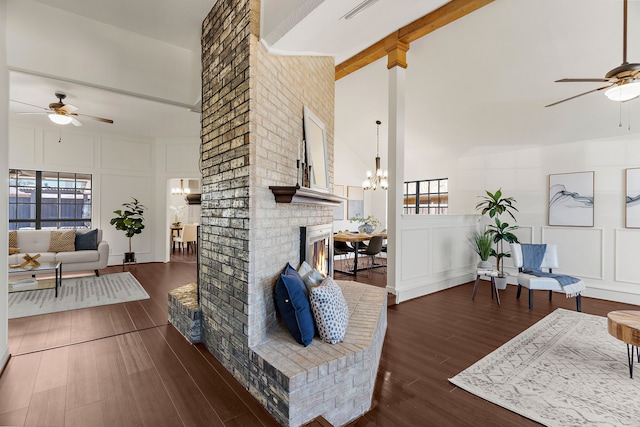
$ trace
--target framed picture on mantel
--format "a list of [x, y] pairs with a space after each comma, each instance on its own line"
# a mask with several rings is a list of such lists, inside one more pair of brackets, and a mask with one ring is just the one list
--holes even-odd
[[309, 188], [316, 190], [327, 192], [329, 191], [329, 177], [328, 162], [326, 142], [326, 132], [324, 123], [306, 106], [304, 106], [304, 132], [306, 156], [306, 165], [309, 171]]

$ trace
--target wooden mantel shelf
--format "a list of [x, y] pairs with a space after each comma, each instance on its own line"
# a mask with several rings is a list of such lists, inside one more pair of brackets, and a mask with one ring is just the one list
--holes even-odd
[[319, 191], [304, 187], [294, 186], [269, 186], [274, 195], [277, 203], [296, 203], [317, 204], [336, 207], [340, 205], [346, 198], [326, 192]]

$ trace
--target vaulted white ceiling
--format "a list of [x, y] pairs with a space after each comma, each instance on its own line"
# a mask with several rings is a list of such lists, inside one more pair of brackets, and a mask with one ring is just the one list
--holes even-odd
[[[444, 145], [466, 150], [508, 143], [537, 144], [606, 137], [640, 131], [640, 110], [637, 101], [621, 106], [605, 99], [601, 91], [548, 109], [543, 105], [598, 87], [592, 83], [553, 83], [557, 79], [567, 77], [600, 77], [622, 62], [622, 0], [499, 0], [413, 43], [408, 53], [407, 144], [415, 155], [433, 156]], [[8, 0], [10, 88], [10, 98], [44, 107], [55, 100], [53, 94], [57, 89], [68, 92], [68, 102], [80, 108], [78, 112], [115, 119], [114, 125], [85, 121], [85, 130], [151, 137], [199, 136], [199, 115], [187, 110], [198, 103], [200, 23], [215, 0], [111, 0]], [[394, 30], [442, 5], [442, 0], [378, 0], [352, 20], [339, 19], [361, 0], [262, 0], [262, 30], [266, 43], [274, 52], [332, 54], [340, 61], [381, 39]], [[387, 73], [384, 59], [336, 82], [336, 144], [352, 144], [354, 153], [372, 149], [376, 119], [386, 120]], [[640, 62], [640, 0], [629, 1], [629, 62]], [[23, 104], [10, 103], [12, 122], [48, 121], [44, 116], [17, 116], [12, 113], [26, 110]], [[150, 72], [134, 74], [146, 65], [136, 59], [138, 52], [149, 56], [149, 63], [160, 63]], [[38, 47], [54, 39], [61, 42], [46, 50]], [[13, 37], [27, 25], [32, 33]], [[27, 12], [33, 24], [19, 22]], [[182, 65], [173, 69], [169, 60]]]

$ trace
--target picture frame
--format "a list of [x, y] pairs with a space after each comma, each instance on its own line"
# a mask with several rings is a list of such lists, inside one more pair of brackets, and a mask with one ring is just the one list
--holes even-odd
[[549, 174], [548, 222], [550, 226], [559, 226], [594, 227], [594, 171], [581, 172], [553, 174]]
[[306, 156], [306, 162], [309, 172], [309, 188], [324, 192], [329, 192], [329, 173], [326, 140], [326, 131], [324, 123], [306, 106], [304, 106], [303, 116], [304, 122], [304, 133]]
[[362, 187], [348, 186], [347, 189], [347, 202], [348, 218], [351, 218], [357, 215], [364, 216], [364, 191]]
[[640, 228], [640, 168], [627, 168], [625, 171], [625, 228]]

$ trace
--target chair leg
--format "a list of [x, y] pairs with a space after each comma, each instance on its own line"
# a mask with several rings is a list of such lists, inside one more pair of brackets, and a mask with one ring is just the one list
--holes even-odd
[[580, 312], [581, 312], [581, 295], [577, 295], [576, 297], [576, 301], [577, 311]]
[[519, 299], [521, 294], [522, 287], [523, 286], [519, 284], [517, 290], [517, 299]]
[[532, 289], [529, 289], [529, 310], [532, 310], [533, 308], [533, 293]]
[[94, 269], [96, 277], [99, 277], [99, 271], [97, 268], [95, 271]]
[[553, 301], [552, 300], [553, 291], [549, 290], [549, 301]]

